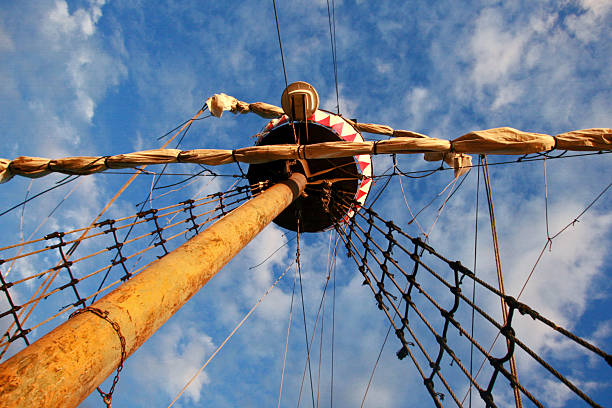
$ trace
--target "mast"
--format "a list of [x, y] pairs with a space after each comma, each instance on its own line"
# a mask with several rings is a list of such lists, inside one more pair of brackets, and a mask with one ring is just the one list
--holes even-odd
[[[93, 304], [2, 364], [0, 368], [0, 391], [3, 407], [75, 407], [91, 393], [181, 307], [258, 234], [302, 193], [306, 184], [306, 176], [295, 172], [289, 179], [278, 183], [233, 211], [201, 233], [154, 263], [141, 273]], [[111, 397], [104, 400], [109, 406]]]

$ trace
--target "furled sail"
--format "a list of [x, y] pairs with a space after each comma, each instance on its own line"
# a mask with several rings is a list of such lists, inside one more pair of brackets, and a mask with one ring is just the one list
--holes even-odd
[[378, 141], [352, 142], [344, 141], [299, 145], [252, 146], [234, 150], [220, 149], [198, 149], [182, 151], [177, 149], [157, 149], [109, 156], [85, 157], [81, 156], [55, 159], [22, 156], [12, 160], [0, 159], [0, 182], [6, 182], [15, 175], [37, 178], [53, 172], [68, 174], [85, 175], [101, 172], [108, 169], [133, 168], [143, 165], [174, 163], [194, 163], [206, 165], [222, 165], [237, 161], [250, 164], [292, 159], [313, 159], [345, 157], [367, 154], [405, 154], [426, 153], [425, 159], [431, 161], [444, 159], [448, 164], [454, 167], [456, 176], [461, 175], [461, 169], [469, 168], [471, 164], [468, 154], [486, 154], [519, 155], [549, 151], [555, 149], [577, 151], [599, 151], [612, 149], [612, 128], [597, 128], [573, 131], [553, 136], [521, 131], [507, 127], [485, 130], [472, 132], [450, 141], [431, 137], [398, 137]]

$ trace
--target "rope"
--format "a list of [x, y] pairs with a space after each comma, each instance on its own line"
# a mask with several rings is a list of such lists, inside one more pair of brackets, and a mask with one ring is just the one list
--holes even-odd
[[[25, 320], [21, 318], [24, 310], [33, 310], [39, 302], [69, 288], [74, 292], [77, 301], [62, 307], [62, 311], [80, 306], [86, 301], [95, 300], [96, 295], [113, 286], [100, 285], [92, 296], [83, 297], [78, 287], [88, 288], [82, 284], [103, 272], [119, 266], [123, 271], [123, 276], [117, 281], [120, 283], [130, 278], [143, 256], [155, 248], [160, 248], [166, 253], [169, 249], [168, 244], [190, 232], [196, 231], [204, 225], [221, 217], [224, 210], [234, 208], [242, 202], [247, 200], [252, 187], [247, 185], [234, 188], [221, 195], [217, 193], [195, 200], [189, 200], [159, 209], [153, 209], [117, 219], [110, 219], [94, 224], [98, 231], [92, 233], [83, 228], [65, 232], [57, 231], [42, 238], [28, 241], [29, 245], [38, 243], [42, 248], [27, 252], [23, 251], [25, 243], [2, 248], [0, 251], [18, 250], [18, 255], [0, 260], [0, 264], [36, 255], [42, 255], [55, 250], [60, 261], [55, 266], [11, 282], [3, 279], [1, 288], [10, 298], [10, 288], [46, 275], [44, 293], [38, 288], [23, 304], [8, 303], [9, 310], [0, 310], [0, 317], [11, 314], [15, 318], [4, 334], [5, 341], [0, 342], [0, 358], [7, 350], [9, 345], [20, 337], [27, 341], [25, 335], [42, 323], [36, 324], [28, 329], [25, 328]], [[101, 248], [74, 259], [68, 259], [67, 249], [72, 247], [79, 238], [69, 240], [67, 236], [80, 234], [81, 240], [94, 240], [89, 248]], [[110, 263], [82, 276], [75, 276], [74, 271], [75, 265], [91, 260], [93, 265], [105, 264], [98, 260], [100, 256], [114, 251], [114, 257]], [[127, 240], [121, 240], [118, 234], [121, 230], [139, 225], [144, 228], [149, 230]], [[55, 287], [51, 286], [50, 277], [59, 274], [64, 269], [68, 282]], [[148, 245], [141, 249], [136, 247], [136, 243], [147, 237], [153, 237]], [[206, 211], [195, 211], [201, 206], [217, 206]], [[126, 263], [138, 258], [131, 270]], [[163, 218], [168, 221], [163, 227], [159, 221]], [[44, 319], [44, 324], [61, 314], [57, 314], [50, 319]], [[224, 204], [220, 201], [222, 197], [226, 198]], [[175, 220], [180, 213], [185, 215]], [[45, 314], [36, 314], [43, 319]], [[109, 246], [108, 239], [114, 244]]]
[[337, 110], [337, 114], [340, 115], [339, 94], [338, 78], [337, 59], [337, 54], [335, 30], [335, 0], [332, 0], [332, 8], [333, 12], [330, 11], [330, 4], [329, 0], [327, 0], [328, 17], [330, 37], [333, 67], [335, 86], [337, 104], [336, 106]]
[[277, 11], [276, 4], [275, 0], [273, 0], [273, 6], [276, 26], [279, 44], [280, 49], [280, 53], [282, 65], [285, 84], [285, 88], [289, 87], [288, 86], [287, 76], [286, 71], [282, 43], [280, 31]]
[[[372, 293], [380, 310], [384, 312], [402, 345], [397, 354], [400, 359], [409, 356], [423, 381], [436, 406], [441, 406], [445, 396], [450, 396], [458, 406], [462, 406], [444, 372], [443, 358], [451, 357], [451, 365], [456, 365], [487, 406], [496, 406], [493, 396], [494, 388], [500, 375], [507, 379], [513, 387], [536, 406], [543, 406], [536, 396], [521, 383], [515, 375], [504, 367], [518, 348], [524, 351], [544, 369], [590, 405], [596, 407], [600, 406], [575, 384], [553, 367], [515, 335], [512, 326], [517, 311], [522, 315], [526, 315], [563, 335], [576, 344], [593, 353], [612, 365], [612, 356], [566, 329], [561, 327], [529, 307], [488, 284], [458, 262], [448, 260], [419, 238], [410, 237], [391, 221], [386, 221], [369, 207], [363, 207], [346, 226], [346, 231], [336, 228], [347, 249], [347, 255], [354, 260]], [[510, 344], [504, 356], [494, 357], [473, 336], [473, 329], [466, 330], [454, 314], [462, 303], [484, 318]], [[470, 342], [471, 353], [476, 348], [493, 367], [488, 380], [483, 383], [478, 383], [470, 368], [463, 365], [462, 359], [452, 344], [447, 341], [452, 330]], [[507, 317], [503, 323], [499, 323], [473, 300], [463, 294], [461, 289], [464, 279], [471, 279], [474, 284], [505, 301], [509, 309]], [[437, 261], [447, 265], [452, 274], [438, 272], [426, 264], [423, 253]], [[436, 283], [450, 292], [450, 297], [441, 296], [440, 289], [430, 285]], [[415, 264], [412, 272], [405, 270], [406, 257]], [[421, 270], [431, 278], [417, 278], [417, 270]], [[408, 314], [410, 310], [414, 311], [417, 320], [410, 321]], [[398, 307], [396, 300], [405, 301], [405, 311]], [[409, 285], [407, 290], [400, 284], [399, 279], [405, 279]], [[425, 333], [416, 334], [419, 324], [425, 329]], [[445, 308], [439, 299], [453, 303]], [[414, 251], [405, 247], [405, 241], [414, 246]], [[388, 243], [387, 247], [378, 243], [378, 238]], [[443, 321], [441, 327], [434, 323], [434, 319]], [[444, 389], [444, 394], [436, 388], [441, 385]], [[434, 353], [428, 352], [426, 348], [434, 348]], [[402, 325], [393, 322], [398, 317]], [[424, 367], [428, 367], [432, 370], [427, 374]], [[411, 293], [412, 288], [418, 291], [415, 295]], [[412, 352], [414, 347], [421, 357]], [[368, 265], [371, 261], [376, 267]]]
[[[190, 129], [194, 121], [207, 107], [206, 103], [194, 117], [194, 118], [186, 122], [175, 135], [166, 142], [162, 148], [168, 145], [178, 134], [182, 134], [175, 147], [178, 148]], [[151, 209], [153, 209], [152, 203], [153, 191], [161, 179], [168, 166], [166, 163], [158, 177], [154, 176], [151, 182], [151, 188], [146, 199], [140, 204], [139, 213], [143, 211], [145, 203], [149, 201]], [[156, 230], [159, 235], [159, 242], [167, 255], [168, 252], [164, 245], [165, 241], [161, 235], [160, 228], [157, 222], [157, 217], [154, 217], [155, 224], [157, 228]], [[109, 268], [99, 284], [98, 289], [99, 290], [103, 287], [112, 268]], [[127, 240], [133, 230], [133, 226], [131, 226], [126, 233], [123, 239], [123, 241]], [[122, 266], [126, 274], [124, 278], [125, 280], [129, 279], [131, 275], [127, 270], [124, 264], [122, 262]], [[117, 257], [121, 257], [120, 249], [113, 259], [113, 265], [117, 261]], [[115, 237], [115, 242], [119, 245], [116, 235]], [[93, 303], [96, 299], [95, 295], [91, 302]]]
[[174, 405], [174, 404], [187, 389], [218, 353], [223, 347], [231, 338], [236, 332], [245, 322], [255, 310], [262, 302], [263, 300], [272, 290], [285, 275], [293, 265], [290, 265], [276, 280], [272, 285], [258, 300], [255, 304], [238, 324], [201, 367], [190, 379], [168, 406], [168, 408]]
[[424, 237], [427, 236], [427, 235], [421, 226], [416, 217], [413, 213], [408, 203], [401, 177], [398, 177], [398, 179], [402, 193], [404, 202], [408, 210], [411, 217], [411, 220], [407, 223], [409, 224], [413, 222], [416, 222], [416, 224], [419, 230]]
[[293, 303], [294, 299], [296, 282], [297, 278], [297, 268], [294, 275], [294, 277], [290, 306], [288, 322], [286, 339], [283, 357], [281, 376], [279, 392], [278, 403], [277, 408], [280, 408], [281, 399], [284, 380], [284, 376], [286, 364], [286, 360], [288, 348], [289, 338], [291, 327], [292, 319]]
[[[478, 227], [479, 205], [480, 179], [480, 170], [477, 173], [476, 199], [475, 210], [475, 219], [474, 242], [473, 272], [476, 274], [477, 268], [477, 259], [478, 237]], [[474, 325], [475, 311], [472, 306], [471, 313], [471, 317], [470, 336], [474, 338]], [[473, 376], [473, 356], [474, 346], [471, 342], [470, 347], [470, 376]], [[472, 303], [475, 304], [476, 294], [476, 282], [472, 281]], [[470, 381], [468, 390], [469, 396], [469, 407], [472, 408], [472, 384]], [[479, 155], [479, 166], [481, 163], [481, 158]], [[462, 401], [462, 406], [465, 399], [465, 397]]]
[[[315, 404], [313, 383], [312, 378], [310, 358], [310, 348], [308, 338], [306, 318], [305, 305], [303, 291], [300, 256], [300, 228], [301, 212], [298, 212], [297, 217], [297, 231], [296, 238], [297, 236], [296, 257], [296, 263], [298, 272], [300, 287], [301, 303], [302, 307], [304, 328], [306, 349], [307, 351], [306, 363], [308, 368], [310, 383], [312, 402], [313, 408], [314, 408]], [[302, 387], [300, 387], [300, 394], [298, 400], [298, 408], [300, 403], [301, 397]], [[303, 384], [304, 378], [302, 381], [302, 386]], [[316, 321], [315, 323], [315, 329], [316, 327]]]
[[[545, 252], [546, 248], [550, 246], [550, 242], [566, 231], [569, 227], [574, 225], [607, 191], [612, 185], [612, 183], [609, 183], [585, 208], [580, 214], [562, 228], [554, 235], [550, 239], [550, 241], [547, 239], [527, 277], [521, 288], [516, 299], [520, 299], [529, 282]], [[498, 339], [500, 334], [498, 332], [492, 343], [488, 350], [489, 353], [492, 350]], [[484, 366], [486, 359], [481, 362], [481, 363], [475, 377], [479, 377], [478, 376]]]
[[56, 183], [53, 187], [48, 188], [30, 197], [19, 203], [0, 213], [0, 217], [22, 206], [40, 196], [44, 195], [44, 194], [62, 186], [74, 181], [79, 178], [79, 176], [75, 176], [70, 178], [65, 178], [64, 181]]
[[[498, 282], [499, 290], [504, 297], [500, 297], [504, 325], [508, 324], [508, 308], [505, 299], [505, 292], [498, 240], [493, 203], [492, 192], [490, 181], [486, 155], [482, 155], [483, 168], [486, 193], [490, 219], [493, 244]], [[522, 408], [522, 402], [520, 393], [515, 384], [513, 384], [513, 389], [515, 404], [516, 408]], [[518, 381], [516, 363], [513, 353], [510, 358], [510, 363], [512, 376]], [[510, 350], [513, 346], [510, 340], [506, 339], [508, 350]]]
[[[89, 231], [116, 200], [136, 178], [141, 173], [136, 173], [122, 186], [85, 230], [81, 236], [66, 253], [66, 259], [69, 259], [76, 249], [82, 239], [86, 236]], [[58, 269], [54, 274], [47, 278], [45, 280], [39, 287], [33, 297], [37, 295], [39, 291], [44, 295], [59, 273]], [[161, 148], [166, 148], [168, 144], [172, 142], [176, 136], [180, 134], [185, 127], [189, 125], [204, 112], [204, 108], [201, 108], [188, 123], [182, 126], [179, 131], [172, 136]], [[22, 324], [25, 324], [31, 314], [38, 303], [38, 300], [30, 309], [22, 320]], [[25, 309], [20, 312], [20, 317], [25, 311]], [[1, 356], [6, 350], [5, 348], [0, 354]]]
[[[333, 277], [333, 284], [332, 307], [332, 321], [331, 344], [331, 348], [330, 387], [330, 408], [333, 408], [334, 375], [334, 361], [335, 339], [335, 319], [336, 297], [336, 269], [337, 249], [340, 238], [338, 235], [335, 243], [333, 255], [333, 262], [331, 266], [330, 264], [330, 269], [332, 269]], [[331, 230], [330, 233], [331, 236]]]

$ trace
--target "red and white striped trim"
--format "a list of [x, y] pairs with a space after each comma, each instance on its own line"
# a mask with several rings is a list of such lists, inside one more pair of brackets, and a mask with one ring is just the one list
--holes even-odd
[[[341, 117], [325, 111], [317, 110], [308, 120], [329, 128], [344, 140], [352, 142], [354, 141], [363, 142], [364, 140], [361, 134], [354, 127]], [[354, 215], [354, 211], [360, 209], [365, 202], [372, 184], [372, 161], [370, 155], [359, 155], [354, 157], [357, 162], [359, 171], [364, 177], [361, 182], [355, 197], [355, 200], [359, 203], [355, 209], [350, 209], [344, 218], [345, 223]], [[269, 122], [260, 136], [260, 140], [271, 130], [288, 122], [288, 117], [284, 114], [281, 118], [275, 119]]]

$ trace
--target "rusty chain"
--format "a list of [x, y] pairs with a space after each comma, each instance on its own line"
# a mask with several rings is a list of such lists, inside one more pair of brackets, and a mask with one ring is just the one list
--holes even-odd
[[109, 322], [116, 332], [119, 338], [121, 345], [121, 358], [118, 367], [117, 367], [115, 376], [113, 380], [112, 385], [108, 393], [103, 392], [99, 386], [97, 390], [100, 394], [107, 408], [112, 408], [111, 404], [114, 390], [119, 378], [119, 374], [123, 368], [123, 364], [127, 358], [126, 347], [126, 341], [121, 331], [119, 324], [108, 317], [108, 312], [94, 307], [89, 306], [75, 311], [68, 317], [71, 318], [85, 312], [90, 312]]

